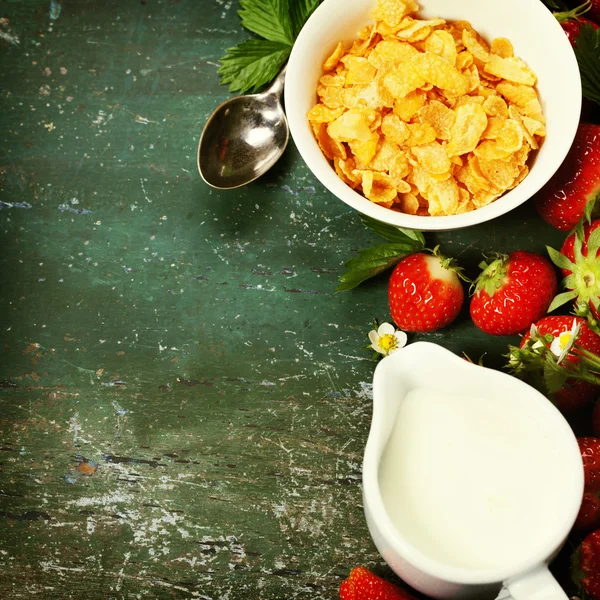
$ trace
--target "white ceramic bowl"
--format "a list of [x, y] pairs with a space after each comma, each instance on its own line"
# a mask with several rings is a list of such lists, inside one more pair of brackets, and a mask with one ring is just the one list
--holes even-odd
[[530, 167], [530, 173], [518, 186], [488, 206], [464, 214], [436, 217], [425, 217], [399, 213], [374, 204], [349, 187], [337, 176], [315, 141], [306, 114], [316, 102], [316, 86], [322, 71], [322, 64], [340, 40], [350, 42], [362, 27], [373, 22], [369, 15], [377, 0], [324, 0], [307, 22], [296, 41], [288, 63], [285, 87], [285, 103], [291, 134], [302, 157], [312, 172], [329, 191], [357, 211], [383, 222], [407, 228], [423, 230], [449, 230], [478, 224], [499, 216], [517, 207], [535, 194], [551, 177], [563, 161], [574, 139], [581, 110], [581, 83], [577, 63], [569, 41], [557, 21], [540, 0], [421, 0], [420, 16], [428, 18], [440, 17], [450, 20], [467, 20], [489, 41], [495, 37], [506, 37], [513, 43], [516, 56], [523, 58], [538, 76], [538, 90], [547, 120], [547, 137]]

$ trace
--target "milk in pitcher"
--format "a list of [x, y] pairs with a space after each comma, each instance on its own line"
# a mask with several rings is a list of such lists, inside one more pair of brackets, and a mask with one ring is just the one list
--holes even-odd
[[481, 570], [505, 567], [519, 563], [548, 543], [544, 525], [553, 520], [552, 508], [556, 506], [556, 496], [565, 495], [559, 483], [569, 479], [565, 471], [570, 465], [553, 446], [550, 425], [538, 416], [527, 413], [518, 397], [499, 401], [480, 396], [459, 395], [424, 389], [415, 389], [407, 393], [399, 408], [396, 421], [383, 455], [379, 471], [379, 482], [385, 509], [398, 532], [421, 553], [446, 565]]

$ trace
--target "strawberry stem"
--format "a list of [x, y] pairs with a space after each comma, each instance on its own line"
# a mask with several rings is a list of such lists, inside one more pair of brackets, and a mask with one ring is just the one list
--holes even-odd
[[[542, 379], [547, 392], [554, 393], [569, 381], [584, 381], [600, 387], [600, 357], [577, 344], [571, 347], [565, 360], [556, 356], [550, 349], [553, 336], [540, 334], [534, 326], [529, 337], [523, 347], [509, 346], [508, 365], [514, 375], [522, 379]], [[568, 360], [569, 356], [578, 360]]]
[[482, 271], [473, 283], [471, 287], [471, 294], [478, 293], [483, 290], [491, 297], [504, 285], [507, 272], [508, 255], [497, 253], [491, 262], [482, 261], [479, 266]]
[[592, 5], [591, 0], [587, 0], [585, 3], [568, 11], [556, 12], [553, 13], [554, 17], [560, 22], [567, 21], [571, 19], [577, 19], [584, 14], [590, 9]]
[[596, 371], [600, 374], [600, 357], [577, 345], [575, 345], [572, 352], [581, 358], [581, 362], [588, 366], [591, 370]]

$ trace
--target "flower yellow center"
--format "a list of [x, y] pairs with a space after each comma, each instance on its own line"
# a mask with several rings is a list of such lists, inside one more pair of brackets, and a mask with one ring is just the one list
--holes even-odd
[[378, 344], [382, 350], [389, 351], [395, 348], [397, 344], [397, 340], [395, 336], [391, 334], [385, 334], [379, 338]]
[[559, 341], [560, 351], [564, 350], [568, 346], [570, 342], [572, 337], [572, 333], [569, 331], [568, 331], [561, 333], [559, 336]]

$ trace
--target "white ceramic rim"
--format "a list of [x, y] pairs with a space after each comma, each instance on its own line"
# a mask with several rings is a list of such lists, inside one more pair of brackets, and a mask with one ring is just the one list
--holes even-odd
[[[574, 486], [570, 503], [565, 510], [565, 514], [569, 516], [555, 531], [548, 544], [548, 549], [524, 561], [517, 567], [498, 569], [474, 570], [446, 565], [426, 555], [398, 535], [395, 527], [386, 510], [379, 490], [378, 475], [381, 454], [377, 457], [372, 444], [367, 443], [363, 461], [363, 494], [369, 506], [372, 518], [380, 529], [387, 532], [387, 541], [396, 553], [417, 568], [430, 576], [452, 583], [466, 585], [475, 585], [500, 583], [531, 571], [535, 568], [545, 564], [567, 537], [579, 512], [584, 486], [584, 472], [577, 440], [569, 424], [557, 408], [542, 394], [524, 382], [514, 378], [515, 383], [523, 387], [523, 397], [529, 401], [541, 406], [541, 410], [546, 411], [556, 423], [557, 431], [562, 430], [565, 451], [571, 454], [574, 470], [579, 472], [578, 485]], [[422, 360], [431, 360], [433, 354], [443, 354], [445, 359], [455, 361], [457, 369], [461, 368], [467, 370], [484, 368], [496, 377], [511, 377], [513, 376], [468, 362], [441, 346], [428, 342], [416, 342], [410, 345], [411, 351], [422, 353]], [[373, 419], [376, 419], [377, 406], [375, 399], [378, 375], [381, 370], [378, 365], [373, 376]]]
[[[379, 221], [405, 228], [426, 231], [438, 231], [451, 230], [483, 223], [507, 213], [525, 202], [541, 189], [563, 162], [574, 140], [580, 117], [582, 97], [579, 70], [575, 56], [567, 37], [556, 19], [543, 3], [538, 1], [539, 7], [534, 8], [545, 28], [555, 31], [556, 38], [552, 43], [564, 44], [564, 58], [574, 79], [569, 84], [578, 97], [573, 99], [578, 109], [564, 115], [569, 133], [562, 140], [562, 149], [556, 150], [547, 170], [547, 177], [533, 179], [528, 176], [518, 186], [487, 206], [459, 215], [423, 217], [396, 212], [369, 201], [342, 181], [322, 154], [307, 124], [306, 115], [287, 110], [287, 117], [291, 135], [301, 156], [311, 171], [327, 190], [359, 212]], [[294, 77], [294, 73], [303, 60], [303, 48], [314, 43], [319, 22], [330, 18], [341, 0], [324, 0], [307, 21], [294, 44], [288, 63], [284, 93], [286, 108], [292, 106], [295, 98], [302, 94], [303, 82]]]

